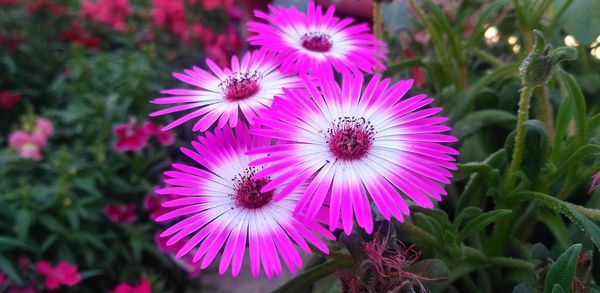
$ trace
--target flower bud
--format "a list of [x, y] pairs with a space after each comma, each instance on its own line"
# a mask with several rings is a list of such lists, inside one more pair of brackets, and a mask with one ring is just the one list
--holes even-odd
[[560, 47], [551, 51], [540, 31], [534, 29], [534, 45], [532, 50], [523, 61], [519, 69], [521, 79], [524, 86], [536, 87], [545, 84], [550, 78], [553, 66], [560, 61], [565, 60], [574, 60], [577, 54], [574, 48], [566, 47]]

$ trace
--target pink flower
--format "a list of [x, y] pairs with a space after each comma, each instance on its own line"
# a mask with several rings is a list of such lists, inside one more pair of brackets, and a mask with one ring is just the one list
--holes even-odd
[[139, 150], [145, 147], [150, 136], [145, 127], [138, 126], [136, 121], [137, 120], [133, 119], [126, 123], [116, 124], [113, 128], [113, 133], [116, 138], [113, 147], [117, 152], [123, 152], [128, 151]]
[[245, 155], [249, 149], [267, 147], [271, 140], [250, 135], [243, 122], [234, 129], [226, 126], [199, 137], [197, 141], [192, 142], [193, 149], [182, 148], [182, 152], [195, 161], [197, 166], [173, 164], [173, 170], [165, 172], [165, 183], [171, 186], [156, 190], [157, 194], [178, 195], [182, 197], [162, 203], [164, 207], [175, 208], [156, 220], [162, 222], [183, 218], [159, 235], [168, 239], [166, 246], [177, 245], [180, 240], [185, 242], [175, 256], [179, 258], [192, 252], [192, 262], [200, 262], [200, 268], [205, 269], [210, 265], [218, 254], [222, 252], [218, 273], [224, 274], [231, 264], [232, 276], [238, 276], [247, 247], [249, 252], [252, 275], [257, 278], [262, 268], [268, 278], [282, 273], [282, 265], [280, 257], [292, 273], [302, 266], [302, 261], [294, 243], [308, 253], [311, 251], [306, 241], [327, 254], [328, 248], [319, 236], [334, 239], [336, 238], [317, 222], [303, 223], [292, 213], [302, 191], [293, 192], [284, 200], [278, 202], [274, 200], [283, 189], [261, 192], [262, 188], [271, 182], [268, 178], [257, 179], [253, 176], [258, 170], [248, 165], [250, 161], [257, 157]]
[[251, 133], [270, 139], [278, 139], [279, 143], [250, 151], [249, 154], [263, 154], [249, 165], [261, 168], [254, 176], [262, 179], [269, 178], [270, 183], [262, 187], [261, 192], [277, 191], [281, 182], [289, 179], [292, 183], [275, 197], [275, 201], [281, 200], [302, 183], [308, 184], [295, 209], [300, 211], [307, 207], [306, 220], [312, 222], [326, 201], [330, 207], [329, 222], [330, 230], [336, 229], [340, 217], [346, 234], [352, 233], [355, 215], [357, 223], [369, 233], [374, 229], [370, 203], [371, 198], [384, 217], [389, 220], [392, 215], [401, 222], [410, 212], [407, 198], [424, 208], [434, 208], [431, 199], [439, 201], [448, 193], [438, 184], [449, 184], [452, 173], [447, 170], [456, 170], [453, 155], [458, 155], [457, 151], [444, 144], [455, 142], [456, 138], [442, 133], [450, 131], [450, 127], [440, 125], [448, 118], [434, 116], [443, 109], [437, 107], [427, 108], [434, 101], [422, 94], [402, 99], [412, 86], [413, 80], [403, 80], [389, 86], [391, 79], [380, 80], [380, 76], [376, 75], [367, 83], [361, 74], [354, 76], [344, 75], [340, 86], [333, 77], [321, 76], [314, 80], [304, 76], [305, 90], [284, 90], [285, 94], [274, 102], [272, 108], [259, 117]]
[[44, 261], [39, 261], [36, 265], [38, 272], [45, 277], [44, 283], [47, 289], [51, 290], [58, 289], [61, 285], [65, 285], [72, 286], [76, 284], [80, 281], [80, 276], [77, 271], [77, 267], [65, 261], [61, 261], [57, 266], [53, 268], [48, 262]]
[[41, 117], [38, 117], [36, 120], [35, 125], [31, 133], [32, 136], [38, 141], [38, 145], [41, 147], [45, 146], [47, 142], [48, 138], [54, 134], [54, 130], [52, 122], [49, 119]]
[[26, 133], [22, 131], [16, 131], [11, 133], [8, 140], [9, 147], [16, 151], [18, 157], [22, 158], [31, 159], [38, 161], [43, 159], [42, 158], [40, 140], [39, 138], [31, 134]]
[[188, 26], [185, 20], [186, 19], [184, 2], [181, 0], [152, 0], [152, 8], [150, 12], [151, 19], [154, 25], [159, 28], [163, 28], [169, 30], [174, 35], [185, 41], [187, 41], [189, 37], [188, 32]]
[[592, 180], [590, 188], [588, 192], [589, 193], [591, 193], [599, 189], [600, 189], [600, 171], [593, 176], [592, 175]]
[[161, 130], [162, 126], [157, 124], [150, 121], [145, 121], [142, 127], [143, 128], [145, 129], [146, 133], [157, 138], [161, 144], [161, 145], [166, 146], [170, 145], [174, 142], [175, 138], [174, 134], [173, 133], [169, 131], [165, 131]]
[[190, 26], [190, 28], [191, 32], [194, 39], [201, 41], [205, 46], [207, 46], [214, 42], [215, 38], [215, 32], [211, 29], [203, 26], [203, 25], [199, 23], [195, 23]]
[[97, 0], [93, 2], [90, 0], [84, 0], [82, 3], [80, 12], [82, 17], [111, 26], [114, 31], [118, 32], [122, 32], [126, 31], [126, 27], [125, 18], [133, 13], [128, 0]]
[[278, 68], [279, 61], [275, 54], [260, 50], [246, 53], [240, 61], [236, 56], [232, 57], [231, 68], [220, 68], [212, 59], [207, 59], [206, 64], [212, 72], [195, 67], [182, 73], [173, 73], [174, 77], [196, 88], [192, 89], [169, 89], [161, 91], [162, 94], [171, 95], [151, 100], [153, 104], [164, 105], [174, 104], [175, 106], [151, 113], [151, 117], [178, 112], [191, 111], [191, 112], [177, 119], [162, 129], [169, 130], [190, 120], [200, 117], [193, 127], [193, 131], [204, 131], [211, 127], [216, 122], [218, 129], [228, 124], [232, 127], [238, 125], [240, 110], [247, 121], [252, 124], [257, 114], [270, 106], [275, 96], [283, 94], [282, 88], [299, 88], [302, 84], [297, 76], [280, 72]]
[[137, 219], [136, 208], [135, 203], [131, 203], [127, 204], [110, 204], [104, 207], [103, 211], [106, 215], [112, 222], [117, 223], [129, 224], [133, 222]]
[[21, 96], [19, 93], [13, 92], [9, 90], [2, 90], [4, 91], [0, 91], [0, 108], [9, 109], [13, 107], [15, 105], [21, 100]]
[[0, 286], [1, 286], [6, 282], [8, 281], [8, 277], [4, 274], [1, 271], [0, 273]]
[[381, 60], [385, 57], [385, 44], [374, 37], [367, 24], [352, 25], [353, 21], [347, 18], [341, 20], [334, 16], [335, 8], [332, 4], [324, 13], [321, 6], [316, 6], [314, 2], [310, 0], [306, 15], [295, 8], [270, 7], [271, 14], [267, 14], [261, 11], [255, 11], [256, 17], [263, 19], [266, 23], [252, 21], [248, 23], [248, 31], [255, 34], [248, 39], [252, 45], [257, 45], [274, 52], [280, 53], [287, 58], [282, 65], [283, 71], [291, 70], [295, 72], [332, 75], [334, 68], [337, 72], [344, 73], [352, 72], [357, 73], [364, 72], [371, 73], [375, 67], [384, 69], [385, 67]]
[[150, 281], [143, 277], [139, 285], [140, 286], [134, 287], [129, 284], [124, 282], [117, 285], [117, 287], [108, 293], [151, 293], [152, 291]]

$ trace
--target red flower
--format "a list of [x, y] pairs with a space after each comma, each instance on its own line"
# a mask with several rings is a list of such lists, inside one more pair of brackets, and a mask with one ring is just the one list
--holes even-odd
[[44, 283], [47, 289], [52, 290], [59, 288], [61, 285], [65, 285], [72, 286], [76, 284], [80, 281], [80, 276], [77, 271], [77, 267], [65, 261], [61, 261], [58, 265], [53, 268], [48, 262], [44, 261], [39, 261], [36, 266], [38, 271], [41, 275], [46, 277]]
[[172, 132], [168, 131], [165, 131], [161, 130], [162, 126], [154, 123], [150, 121], [146, 121], [143, 125], [144, 130], [148, 135], [156, 137], [163, 146], [171, 145], [174, 141], [175, 137]]
[[17, 49], [22, 42], [23, 42], [23, 38], [19, 33], [13, 32], [9, 32], [6, 34], [0, 33], [0, 46], [13, 50]]
[[114, 149], [118, 152], [122, 152], [135, 150], [139, 150], [145, 147], [150, 136], [145, 127], [137, 126], [136, 120], [133, 119], [126, 123], [117, 124], [113, 128], [113, 132], [116, 137], [116, 139], [113, 145]]
[[2, 90], [4, 91], [0, 91], [0, 108], [10, 109], [11, 108], [20, 101], [22, 97], [19, 93], [17, 93], [7, 90]]
[[[417, 87], [421, 86], [425, 81], [425, 78], [423, 72], [420, 67], [416, 66], [410, 68]], [[407, 47], [408, 48], [404, 49], [404, 54], [407, 59], [411, 59], [414, 55], [411, 49]]]
[[135, 287], [127, 283], [121, 283], [117, 285], [117, 287], [108, 293], [150, 293], [152, 292], [150, 283], [146, 278], [142, 278], [141, 282], [140, 282], [139, 286]]
[[111, 204], [104, 207], [103, 211], [112, 222], [117, 223], [129, 224], [133, 222], [137, 219], [135, 203], [130, 203], [128, 204]]
[[70, 28], [62, 32], [60, 38], [62, 41], [75, 43], [87, 48], [96, 49], [100, 47], [100, 40], [89, 33], [84, 31], [80, 23], [76, 22], [73, 22]]
[[62, 15], [66, 13], [66, 8], [62, 6], [52, 2], [48, 0], [34, 0], [36, 1], [28, 2], [26, 6], [26, 11], [31, 14], [33, 14], [39, 11], [45, 12], [47, 11], [55, 15]]
[[106, 24], [112, 27], [112, 29], [118, 32], [122, 32], [126, 31], [126, 27], [125, 18], [133, 13], [128, 0], [97, 0], [93, 2], [90, 0], [84, 0], [82, 3], [80, 12], [82, 17], [101, 23]]

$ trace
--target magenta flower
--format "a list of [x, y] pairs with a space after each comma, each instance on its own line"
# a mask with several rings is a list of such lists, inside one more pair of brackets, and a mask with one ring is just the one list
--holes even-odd
[[121, 152], [139, 150], [145, 147], [150, 136], [145, 127], [138, 126], [135, 119], [131, 119], [129, 122], [125, 123], [116, 124], [113, 128], [113, 133], [116, 138], [113, 144], [113, 147], [116, 151]]
[[133, 222], [137, 219], [136, 208], [135, 203], [131, 203], [127, 204], [110, 204], [104, 207], [103, 210], [106, 215], [112, 222], [117, 223], [129, 224]]
[[307, 252], [311, 252], [307, 241], [323, 252], [328, 253], [328, 248], [317, 235], [333, 239], [333, 235], [316, 222], [304, 223], [292, 215], [301, 192], [293, 192], [285, 199], [278, 202], [272, 201], [283, 189], [278, 188], [265, 192], [260, 192], [261, 188], [271, 182], [268, 178], [255, 179], [254, 175], [259, 169], [248, 165], [256, 156], [245, 155], [248, 149], [264, 147], [270, 145], [270, 139], [251, 136], [243, 123], [233, 130], [228, 126], [215, 130], [214, 134], [208, 133], [192, 143], [194, 150], [182, 148], [182, 152], [206, 169], [179, 164], [173, 164], [173, 170], [165, 173], [165, 182], [172, 186], [157, 190], [158, 194], [180, 195], [182, 198], [164, 202], [163, 207], [177, 207], [160, 217], [156, 221], [169, 221], [176, 218], [184, 218], [162, 233], [160, 237], [170, 237], [166, 245], [172, 245], [187, 237], [191, 237], [178, 252], [177, 257], [183, 256], [197, 247], [192, 262], [199, 262], [202, 269], [208, 267], [218, 253], [223, 250], [218, 273], [224, 274], [231, 264], [233, 276], [237, 276], [248, 244], [252, 275], [257, 278], [262, 266], [268, 278], [282, 273], [280, 256], [292, 273], [303, 265], [294, 243]]
[[58, 289], [61, 285], [65, 285], [72, 286], [76, 284], [80, 281], [80, 276], [77, 271], [77, 267], [65, 261], [62, 261], [53, 268], [48, 262], [44, 261], [39, 261], [36, 265], [38, 272], [45, 277], [44, 283], [47, 289], [51, 290]]
[[108, 293], [150, 293], [152, 292], [151, 285], [148, 279], [144, 278], [143, 277], [140, 283], [137, 287], [135, 287], [128, 283], [123, 282], [118, 284], [117, 287]]
[[308, 5], [307, 14], [301, 13], [295, 8], [269, 7], [272, 14], [268, 15], [260, 11], [255, 11], [256, 17], [263, 19], [266, 23], [252, 21], [248, 23], [248, 30], [256, 34], [247, 39], [251, 44], [262, 46], [268, 50], [280, 53], [285, 57], [282, 67], [283, 71], [291, 70], [295, 72], [318, 74], [329, 74], [333, 72], [332, 67], [337, 71], [344, 73], [351, 71], [355, 73], [364, 72], [372, 73], [374, 67], [385, 68], [381, 61], [385, 55], [385, 44], [377, 40], [371, 33], [367, 24], [352, 25], [352, 19], [346, 18], [341, 20], [334, 16], [335, 6], [330, 6], [324, 14], [320, 5], [316, 6], [311, 0]]
[[[314, 82], [305, 77], [306, 90], [285, 90], [285, 98], [276, 100], [271, 110], [257, 120], [257, 124], [267, 128], [252, 130], [253, 134], [281, 140], [278, 144], [253, 150], [249, 154], [263, 154], [267, 156], [252, 162], [251, 166], [270, 164], [256, 174], [255, 178], [272, 178], [271, 182], [260, 190], [265, 193], [275, 189], [281, 180], [292, 180], [286, 191], [303, 183], [309, 184], [300, 199], [296, 211], [307, 208], [306, 216], [308, 221], [314, 218], [327, 198], [330, 206], [329, 222], [331, 231], [336, 227], [341, 213], [342, 226], [347, 235], [351, 233], [354, 213], [359, 226], [371, 234], [373, 227], [369, 196], [382, 214], [388, 221], [391, 215], [401, 221], [409, 212], [406, 196], [422, 207], [433, 208], [432, 198], [439, 201], [446, 192], [437, 182], [450, 183], [449, 179], [452, 175], [447, 169], [456, 170], [453, 156], [459, 152], [441, 143], [457, 141], [454, 137], [438, 133], [449, 131], [449, 127], [437, 124], [445, 122], [446, 118], [432, 116], [440, 112], [441, 108], [424, 108], [434, 100], [423, 95], [401, 99], [413, 84], [412, 80], [400, 81], [389, 88], [390, 79], [381, 80], [376, 74], [363, 90], [363, 75], [354, 77], [344, 76], [341, 87], [331, 78], [321, 76]], [[287, 192], [279, 192], [274, 201], [287, 197]]]
[[301, 86], [299, 77], [283, 74], [277, 69], [279, 64], [273, 54], [261, 50], [245, 54], [240, 63], [236, 56], [232, 57], [231, 68], [220, 69], [210, 58], [205, 61], [212, 73], [208, 72], [194, 66], [192, 70], [184, 70], [184, 73], [174, 73], [174, 77], [184, 82], [197, 87], [197, 90], [179, 89], [170, 89], [161, 91], [161, 93], [174, 96], [154, 99], [150, 102], [157, 104], [181, 104], [176, 106], [152, 113], [151, 117], [189, 110], [193, 111], [177, 119], [162, 129], [167, 130], [193, 119], [201, 117], [193, 127], [193, 131], [206, 131], [216, 120], [220, 129], [228, 123], [233, 128], [238, 124], [238, 111], [242, 112], [246, 120], [252, 124], [259, 111], [270, 107], [274, 96], [282, 94], [282, 88], [297, 88]]
[[4, 274], [1, 271], [0, 274], [0, 286], [1, 286], [8, 281], [8, 277]]
[[589, 191], [587, 192], [590, 193], [591, 193], [599, 189], [600, 189], [600, 171], [593, 176], [592, 175], [592, 179]]

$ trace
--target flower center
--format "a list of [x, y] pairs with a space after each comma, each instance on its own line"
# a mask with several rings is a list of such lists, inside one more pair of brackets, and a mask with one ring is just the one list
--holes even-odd
[[303, 35], [301, 39], [302, 41], [302, 46], [306, 49], [311, 51], [323, 53], [323, 52], [327, 52], [331, 49], [332, 45], [331, 38], [328, 34], [313, 32], [307, 33]]
[[270, 182], [269, 178], [254, 179], [253, 177], [256, 171], [255, 167], [250, 167], [242, 174], [233, 178], [233, 181], [237, 184], [234, 188], [235, 193], [234, 196], [235, 202], [238, 207], [249, 209], [258, 209], [268, 204], [272, 199], [274, 194], [273, 190], [264, 193], [260, 191], [262, 188]]
[[349, 117], [340, 117], [332, 122], [332, 127], [327, 132], [326, 141], [334, 157], [341, 160], [356, 160], [364, 158], [368, 153], [373, 143], [375, 131], [370, 122], [363, 118]]
[[231, 101], [240, 101], [250, 97], [257, 93], [260, 89], [259, 85], [259, 81], [262, 77], [261, 73], [257, 71], [253, 71], [249, 72], [243, 72], [245, 73], [237, 72], [235, 73], [221, 83], [220, 87], [221, 87], [225, 96], [226, 100]]

